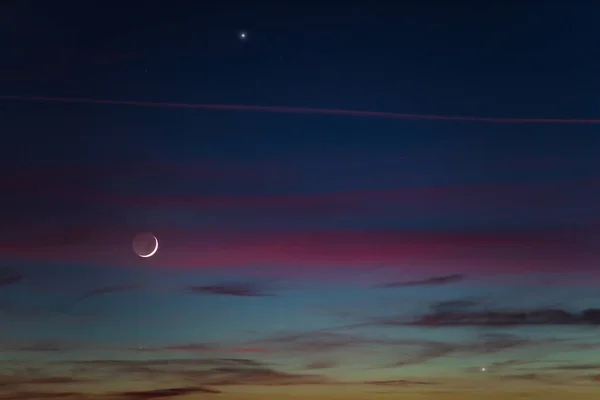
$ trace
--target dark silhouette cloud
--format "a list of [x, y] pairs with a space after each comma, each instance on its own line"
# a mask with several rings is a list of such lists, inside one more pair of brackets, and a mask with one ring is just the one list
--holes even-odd
[[274, 296], [272, 294], [266, 293], [265, 294], [264, 289], [255, 284], [247, 283], [224, 283], [224, 284], [200, 286], [190, 286], [188, 289], [189, 292], [197, 294], [228, 295], [226, 296], [258, 297]]
[[408, 287], [419, 286], [438, 286], [450, 284], [459, 282], [464, 280], [465, 276], [461, 274], [452, 274], [454, 275], [439, 276], [421, 280], [409, 281], [394, 282], [382, 285], [379, 287], [388, 288]]
[[557, 375], [551, 374], [529, 373], [518, 373], [512, 374], [501, 375], [497, 377], [503, 380], [527, 381], [553, 385], [557, 385], [572, 384], [572, 379], [567, 378]]
[[415, 317], [384, 317], [372, 319], [371, 324], [382, 326], [414, 326], [427, 328], [446, 327], [465, 327], [470, 326], [474, 327], [531, 326], [577, 326], [600, 325], [600, 309], [592, 308], [577, 312], [572, 312], [557, 308], [524, 309], [520, 310], [516, 309], [488, 308], [484, 309], [471, 307], [472, 304], [467, 304], [443, 308], [439, 303], [432, 307], [432, 311], [423, 315]]
[[578, 313], [573, 313], [560, 309], [544, 309], [522, 310], [517, 311], [516, 310], [501, 310], [470, 311], [466, 310], [461, 312], [436, 312], [424, 315], [408, 322], [407, 325], [426, 327], [461, 326], [516, 326], [555, 325], [595, 325], [600, 324], [600, 309], [588, 309]]
[[263, 353], [267, 350], [259, 347], [248, 347], [244, 346], [240, 347], [232, 347], [220, 345], [201, 343], [188, 343], [186, 344], [180, 344], [158, 347], [149, 347], [143, 346], [126, 348], [127, 351], [144, 352], [150, 352], [154, 353], [169, 352], [196, 353], [243, 353], [247, 354], [256, 353]]
[[69, 385], [90, 383], [95, 380], [69, 376], [56, 376], [46, 375], [42, 369], [35, 368], [31, 367], [27, 368], [18, 368], [13, 361], [8, 368], [3, 368], [6, 372], [0, 375], [0, 399], [35, 399], [58, 398], [80, 398], [78, 393], [60, 391], [52, 390], [58, 388], [62, 388]]
[[143, 400], [172, 398], [175, 397], [192, 394], [219, 394], [221, 391], [204, 387], [185, 387], [183, 388], [178, 388], [162, 389], [143, 391], [131, 391], [116, 393], [115, 396], [122, 397], [133, 400], [136, 399]]
[[85, 394], [76, 392], [53, 392], [31, 391], [20, 391], [18, 392], [13, 392], [9, 394], [3, 394], [1, 398], [3, 400], [30, 400], [35, 399], [39, 400], [52, 399], [71, 399], [84, 400], [88, 398]]
[[588, 364], [565, 364], [545, 367], [546, 370], [567, 371], [588, 370], [600, 370], [600, 363], [590, 363]]
[[400, 379], [398, 380], [386, 380], [366, 381], [361, 383], [370, 385], [387, 386], [401, 386], [424, 385], [431, 385], [435, 383], [431, 382], [419, 381], [407, 380]]

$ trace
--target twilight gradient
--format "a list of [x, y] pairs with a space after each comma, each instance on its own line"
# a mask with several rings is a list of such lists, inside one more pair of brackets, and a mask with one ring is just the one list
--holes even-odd
[[[51, 157], [24, 165], [6, 164], [1, 175], [3, 191], [12, 195], [3, 200], [0, 251], [1, 374], [0, 399], [152, 399], [157, 398], [288, 399], [451, 399], [529, 399], [595, 398], [600, 380], [598, 327], [600, 323], [599, 267], [600, 178], [588, 172], [599, 169], [598, 159], [589, 146], [548, 146], [542, 155], [532, 140], [515, 151], [512, 138], [474, 151], [474, 136], [457, 136], [432, 147], [440, 137], [398, 139], [381, 136], [368, 139], [377, 146], [344, 146], [341, 141], [317, 147], [318, 135], [309, 136], [310, 145], [284, 147], [274, 132], [259, 133], [245, 120], [254, 140], [241, 158], [227, 134], [204, 140], [200, 156], [187, 154], [184, 146], [166, 149], [169, 143], [148, 138], [136, 159], [121, 156], [119, 147], [97, 146], [92, 157], [60, 161]], [[153, 258], [141, 259], [130, 250], [133, 236], [147, 230], [158, 235], [162, 248]], [[119, 139], [121, 148], [140, 143], [135, 135]]]

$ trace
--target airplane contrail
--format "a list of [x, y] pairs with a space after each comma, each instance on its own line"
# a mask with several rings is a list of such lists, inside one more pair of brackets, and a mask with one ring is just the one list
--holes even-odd
[[341, 109], [317, 108], [274, 106], [218, 104], [208, 104], [161, 102], [124, 100], [95, 99], [91, 98], [50, 97], [38, 96], [17, 96], [1, 95], [0, 100], [13, 101], [48, 102], [90, 104], [173, 108], [223, 111], [246, 111], [275, 113], [332, 115], [362, 117], [440, 121], [474, 122], [489, 123], [518, 124], [600, 124], [600, 118], [575, 118], [571, 119], [565, 118], [519, 118], [463, 116], [423, 114], [387, 112]]

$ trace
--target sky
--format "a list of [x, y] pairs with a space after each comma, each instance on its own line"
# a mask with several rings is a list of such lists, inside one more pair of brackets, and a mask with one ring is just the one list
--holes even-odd
[[[598, 45], [600, 9], [591, 2], [468, 2], [407, 1], [403, 2], [241, 3], [163, 2], [37, 1], [2, 2], [0, 78], [0, 222], [0, 399], [143, 399], [380, 400], [533, 399], [596, 399], [600, 383], [600, 165]], [[152, 257], [140, 258], [132, 248], [135, 236], [148, 231], [157, 237], [159, 249]]]

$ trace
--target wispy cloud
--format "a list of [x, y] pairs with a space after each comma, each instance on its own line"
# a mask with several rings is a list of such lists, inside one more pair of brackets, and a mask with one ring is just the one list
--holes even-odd
[[360, 382], [368, 385], [387, 386], [398, 386], [402, 387], [402, 386], [425, 385], [431, 385], [435, 382], [418, 381], [408, 380], [399, 379], [401, 380], [380, 380]]
[[543, 369], [549, 370], [564, 371], [590, 370], [600, 370], [600, 363], [591, 363], [589, 364], [564, 364], [549, 366]]
[[273, 296], [273, 294], [264, 292], [264, 289], [257, 284], [236, 282], [238, 283], [225, 283], [213, 285], [207, 285], [191, 286], [186, 289], [189, 293], [199, 294], [224, 295], [229, 296], [254, 297], [264, 297]]
[[513, 326], [550, 326], [554, 325], [573, 326], [600, 325], [600, 309], [591, 308], [575, 313], [557, 308], [540, 309], [524, 309], [520, 310], [510, 309], [469, 309], [450, 311], [435, 309], [431, 312], [417, 317], [385, 317], [373, 319], [371, 323], [381, 326], [412, 326], [426, 328], [453, 327], [465, 327], [470, 326], [474, 327]]
[[218, 388], [227, 386], [250, 385], [281, 386], [313, 384], [325, 384], [334, 383], [335, 381], [323, 375], [286, 372], [275, 369], [269, 365], [259, 361], [248, 359], [222, 358], [207, 358], [191, 359], [127, 360], [100, 360], [60, 362], [60, 364], [73, 366], [81, 373], [96, 374], [101, 372], [110, 376], [151, 379], [166, 379], [192, 383], [203, 387]]
[[440, 286], [460, 282], [464, 280], [465, 276], [462, 274], [451, 274], [453, 275], [438, 276], [420, 280], [406, 281], [388, 283], [380, 286], [380, 287], [389, 288], [407, 287], [418, 286]]
[[189, 343], [187, 344], [178, 344], [160, 347], [143, 347], [131, 348], [128, 350], [139, 352], [150, 352], [157, 353], [180, 352], [189, 354], [192, 353], [221, 353], [254, 354], [266, 353], [268, 350], [264, 348], [252, 346], [242, 346], [236, 347], [202, 343]]
[[[214, 232], [177, 230], [167, 230], [162, 234], [172, 243], [168, 252], [163, 252], [160, 258], [146, 260], [150, 265], [166, 268], [220, 269], [229, 268], [243, 268], [251, 274], [292, 277], [330, 274], [340, 280], [340, 270], [349, 269], [400, 271], [411, 276], [426, 273], [436, 276], [464, 275], [475, 278], [512, 274], [519, 275], [543, 271], [575, 271], [593, 273], [590, 262], [598, 253], [582, 251], [578, 244], [556, 232], [472, 232], [468, 234], [456, 232], [416, 232], [408, 230], [366, 230], [346, 231], [330, 230], [271, 232], [218, 231]], [[84, 245], [73, 245], [42, 247], [33, 239], [28, 245], [4, 243], [0, 246], [0, 255], [31, 261], [71, 263], [92, 263], [100, 265], [134, 265], [133, 258], [122, 254], [123, 241], [129, 239], [121, 237], [113, 243], [91, 243]], [[120, 237], [114, 232], [108, 230], [103, 236], [114, 238]]]
[[218, 390], [205, 387], [182, 387], [180, 388], [159, 389], [153, 390], [117, 392], [112, 395], [116, 397], [121, 397], [132, 400], [136, 400], [165, 399], [194, 394], [218, 394], [223, 392]]
[[2, 396], [2, 400], [25, 400], [38, 399], [42, 400], [49, 399], [65, 399], [82, 400], [93, 399], [92, 396], [87, 397], [85, 393], [76, 392], [54, 391], [39, 391], [26, 390], [22, 391], [14, 391], [8, 394]]

